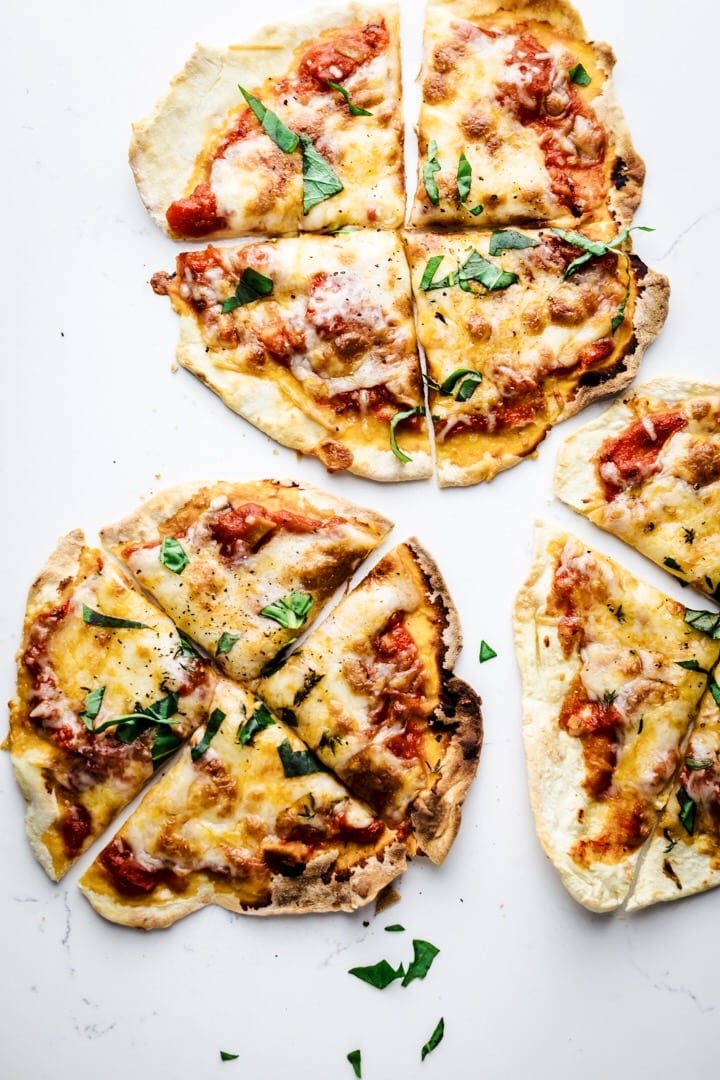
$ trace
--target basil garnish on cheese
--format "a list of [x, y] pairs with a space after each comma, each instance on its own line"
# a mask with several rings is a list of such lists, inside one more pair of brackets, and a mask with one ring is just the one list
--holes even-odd
[[339, 83], [327, 79], [328, 86], [340, 93], [345, 98], [350, 114], [354, 116], [373, 116], [371, 112], [352, 103], [348, 90]]
[[297, 590], [294, 590], [287, 595], [265, 607], [261, 610], [260, 614], [274, 620], [286, 629], [297, 629], [303, 626], [313, 605], [313, 598], [307, 594]]
[[471, 167], [469, 162], [464, 152], [461, 152], [458, 164], [456, 180], [459, 200], [463, 204], [467, 199], [470, 192], [472, 176]]
[[439, 205], [440, 197], [438, 186], [434, 175], [439, 171], [441, 167], [437, 157], [438, 146], [436, 140], [431, 140], [427, 149], [427, 160], [423, 166], [422, 173], [423, 183], [430, 202], [434, 205]]
[[688, 834], [693, 835], [695, 826], [696, 810], [696, 804], [682, 785], [678, 790], [676, 798], [680, 808], [678, 816], [681, 824]]
[[214, 737], [220, 729], [226, 716], [223, 710], [215, 708], [208, 719], [205, 730], [201, 739], [191, 750], [191, 758], [194, 761], [204, 754]]
[[582, 63], [578, 63], [570, 69], [568, 73], [570, 81], [581, 86], [588, 86], [592, 81], [591, 76], [590, 76]]
[[217, 656], [225, 655], [230, 652], [238, 640], [244, 635], [227, 632], [222, 633], [216, 645], [215, 652]]
[[396, 429], [398, 424], [407, 419], [417, 416], [425, 416], [425, 406], [417, 406], [410, 409], [398, 412], [390, 419], [390, 446], [393, 453], [402, 463], [407, 463], [411, 461], [411, 457], [404, 453], [400, 448], [397, 443]]
[[482, 285], [489, 291], [505, 289], [519, 280], [517, 274], [505, 271], [480, 255], [475, 249], [471, 249], [466, 261], [459, 267], [457, 284], [465, 291], [471, 292], [470, 283], [476, 282]]
[[188, 564], [189, 560], [187, 555], [179, 541], [173, 537], [169, 536], [163, 538], [160, 548], [159, 557], [160, 562], [168, 569], [175, 574], [181, 574]]
[[684, 621], [693, 628], [707, 635], [716, 640], [720, 639], [720, 613], [713, 613], [703, 610], [687, 609], [684, 616]]
[[575, 259], [569, 264], [564, 273], [563, 277], [564, 281], [571, 276], [583, 265], [594, 257], [600, 257], [611, 252], [621, 254], [618, 250], [628, 238], [632, 232], [638, 230], [646, 232], [654, 231], [651, 227], [641, 226], [625, 227], [610, 242], [594, 241], [578, 232], [572, 230], [568, 231], [553, 227], [550, 231], [564, 241], [582, 250], [584, 254]]
[[225, 299], [222, 305], [222, 312], [227, 313], [241, 306], [266, 298], [272, 294], [274, 286], [273, 280], [251, 267], [244, 269], [233, 295]]
[[288, 154], [294, 152], [299, 145], [300, 137], [283, 123], [275, 113], [268, 109], [255, 97], [247, 92], [242, 86], [237, 86], [252, 111], [260, 123], [264, 131], [281, 150]]
[[488, 251], [491, 256], [501, 254], [507, 250], [520, 250], [540, 245], [538, 241], [514, 229], [495, 230], [491, 236], [489, 243]]
[[[144, 708], [138, 708], [132, 713], [113, 717], [95, 727], [91, 721], [99, 714], [99, 705], [93, 717], [87, 717], [87, 698], [85, 713], [81, 713], [81, 717], [89, 731], [98, 734], [112, 727], [116, 728], [116, 734], [119, 740], [126, 744], [131, 743], [150, 727], [154, 724], [164, 724], [171, 725], [178, 722], [171, 719], [178, 710], [178, 693], [172, 692], [165, 697]], [[98, 703], [96, 698], [92, 706]]]
[[258, 702], [253, 714], [242, 723], [240, 725], [237, 732], [236, 741], [243, 745], [247, 745], [251, 744], [256, 734], [275, 723], [275, 721], [272, 715], [264, 704]]
[[277, 748], [285, 776], [289, 778], [297, 777], [323, 771], [323, 767], [310, 750], [293, 750], [288, 739], [284, 739]]
[[89, 730], [93, 730], [93, 722], [97, 717], [100, 711], [105, 691], [105, 686], [101, 686], [89, 691], [86, 696], [83, 709], [79, 714], [84, 723]]
[[151, 629], [145, 624], [137, 621], [106, 615], [90, 608], [83, 603], [82, 610], [82, 617], [84, 622], [90, 625], [107, 628], [120, 629], [120, 628], [135, 629]]

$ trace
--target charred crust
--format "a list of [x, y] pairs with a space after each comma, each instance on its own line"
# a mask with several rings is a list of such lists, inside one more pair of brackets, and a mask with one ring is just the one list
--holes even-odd
[[588, 371], [582, 375], [578, 383], [578, 388], [592, 388], [601, 386], [606, 382], [610, 381], [624, 374], [627, 368], [626, 360], [627, 356], [633, 354], [637, 345], [634, 334], [629, 343], [625, 355], [621, 357], [610, 367], [603, 370]]
[[623, 158], [618, 156], [615, 160], [611, 173], [611, 182], [617, 190], [621, 189], [630, 181], [626, 173], [627, 167], [627, 162]]

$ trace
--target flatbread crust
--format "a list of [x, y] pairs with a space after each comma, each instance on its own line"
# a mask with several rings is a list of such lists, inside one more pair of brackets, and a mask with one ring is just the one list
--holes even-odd
[[[243, 42], [223, 47], [198, 45], [182, 71], [174, 77], [167, 92], [146, 118], [134, 124], [129, 159], [140, 195], [153, 220], [172, 237], [191, 239], [338, 229], [351, 224], [394, 229], [403, 223], [405, 199], [400, 71], [399, 10], [395, 3], [380, 9], [363, 3], [349, 3], [340, 8], [322, 7], [302, 21], [266, 27]], [[344, 189], [304, 213], [301, 150], [286, 154], [252, 119], [238, 87], [242, 86], [297, 134], [311, 137], [317, 152], [331, 164]], [[352, 26], [381, 26], [388, 36], [388, 46], [364, 61], [353, 44], [341, 46], [340, 68], [328, 53], [322, 63], [310, 62], [325, 74], [312, 89], [300, 86], [297, 79], [308, 78], [304, 57]], [[169, 225], [166, 213], [173, 204], [192, 197], [203, 184], [211, 195], [205, 216], [190, 215], [186, 227]], [[344, 86], [354, 107], [362, 107], [372, 115], [352, 115], [344, 98], [327, 84], [327, 78]], [[352, 56], [360, 60], [359, 66], [343, 70]]]
[[[211, 902], [236, 913], [262, 915], [349, 910], [368, 903], [405, 869], [405, 845], [332, 777], [309, 759], [306, 749], [293, 732], [266, 711], [249, 692], [223, 680], [218, 685], [211, 716], [221, 712], [220, 727], [200, 754], [204, 732], [200, 730], [180, 758], [157, 783], [84, 875], [79, 887], [98, 913], [113, 922], [149, 929], [165, 927]], [[251, 729], [259, 710], [264, 725]]]
[[[548, 222], [571, 228], [586, 221], [610, 218], [619, 226], [628, 225], [640, 201], [645, 171], [643, 161], [636, 152], [612, 87], [614, 52], [605, 44], [588, 41], [578, 11], [565, 2], [431, 0], [426, 11], [417, 187], [410, 218], [411, 226], [489, 227]], [[469, 192], [462, 193], [458, 172], [462, 154], [469, 165]], [[428, 165], [439, 191], [432, 197], [424, 178]], [[588, 80], [572, 76], [580, 64]]]
[[[409, 273], [401, 242], [396, 234], [374, 230], [360, 230], [332, 237], [304, 236], [180, 254], [174, 276], [161, 272], [152, 277], [155, 292], [167, 295], [179, 316], [178, 362], [218, 395], [227, 406], [282, 445], [319, 459], [331, 473], [345, 471], [379, 481], [419, 480], [432, 476], [432, 455], [424, 412], [423, 385], [415, 331]], [[272, 294], [262, 299], [225, 310], [249, 268], [272, 283]]]
[[698, 710], [709, 671], [718, 659], [720, 644], [685, 622], [685, 608], [571, 535], [541, 522], [536, 531], [534, 560], [529, 577], [518, 593], [514, 610], [514, 634], [523, 695], [523, 732], [531, 806], [540, 843], [572, 897], [590, 910], [604, 913], [619, 908], [628, 898], [644, 845], [669, 794], [690, 723]]
[[482, 739], [482, 719], [478, 695], [452, 672], [462, 641], [457, 614], [436, 563], [414, 537], [388, 552], [277, 671], [256, 683], [257, 692], [280, 716], [287, 716], [299, 735], [334, 773], [394, 828], [404, 828], [417, 850], [439, 864], [446, 856], [458, 830], [464, 797], [476, 770]]
[[[405, 238], [417, 311], [418, 336], [426, 355], [429, 379], [429, 411], [434, 423], [437, 474], [441, 486], [466, 485], [488, 480], [533, 454], [550, 429], [602, 397], [620, 391], [636, 376], [643, 354], [662, 328], [668, 311], [669, 283], [626, 250], [594, 258], [565, 276], [583, 250], [549, 230], [514, 229], [485, 233], [406, 233]], [[487, 271], [510, 278], [509, 285], [492, 286], [477, 277], [463, 284], [460, 275], [477, 257]], [[599, 228], [581, 235], [611, 243], [611, 233]], [[494, 255], [494, 244], [509, 234], [510, 242], [528, 246], [503, 248]], [[459, 370], [465, 373], [449, 390], [446, 383]], [[462, 394], [467, 376], [476, 381]], [[430, 279], [433, 260], [439, 260]]]
[[560, 447], [554, 477], [554, 493], [571, 508], [619, 538], [674, 575], [716, 601], [720, 599], [720, 386], [666, 377], [636, 387], [595, 420], [572, 434]]
[[[245, 483], [202, 482], [179, 485], [158, 493], [121, 522], [101, 530], [102, 543], [123, 562], [139, 586], [145, 589], [188, 637], [209, 653], [224, 673], [242, 681], [255, 678], [315, 620], [335, 590], [345, 582], [388, 533], [392, 524], [378, 513], [304, 483], [265, 480]], [[299, 621], [289, 618], [287, 626], [264, 611], [298, 592], [312, 603]], [[188, 563], [178, 572], [161, 562], [162, 542], [170, 539], [180, 544]]]
[[[80, 529], [63, 537], [29, 590], [20, 648], [17, 655], [18, 683], [10, 707], [10, 729], [7, 743], [15, 776], [26, 802], [25, 822], [29, 843], [40, 865], [52, 879], [57, 881], [152, 777], [157, 767], [204, 720], [215, 680], [212, 670], [198, 657], [183, 654], [177, 630], [165, 615], [132, 587], [100, 550], [88, 546]], [[130, 628], [95, 625], [90, 620], [96, 615], [135, 622]], [[172, 738], [162, 740], [169, 729], [139, 710], [158, 709], [168, 718]], [[132, 722], [114, 725], [113, 720], [123, 717]]]

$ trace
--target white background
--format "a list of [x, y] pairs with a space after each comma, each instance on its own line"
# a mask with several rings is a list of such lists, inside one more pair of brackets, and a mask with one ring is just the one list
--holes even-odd
[[[552, 500], [551, 473], [558, 444], [599, 406], [552, 433], [533, 459], [481, 487], [441, 491], [432, 483], [386, 486], [326, 474], [318, 463], [276, 446], [228, 410], [190, 374], [173, 370], [177, 318], [147, 284], [153, 271], [172, 268], [175, 246], [147, 219], [126, 161], [131, 122], [147, 113], [198, 40], [221, 45], [302, 9], [290, 0], [194, 2], [52, 3], [27, 0], [2, 6], [4, 137], [0, 443], [4, 520], [0, 566], [0, 697], [10, 698], [27, 587], [62, 534], [80, 525], [94, 542], [98, 528], [124, 515], [157, 489], [187, 479], [291, 477], [330, 487], [395, 519], [394, 543], [415, 534], [437, 557], [460, 610], [466, 642], [458, 670], [483, 696], [487, 740], [456, 845], [442, 868], [416, 861], [400, 882], [401, 901], [387, 912], [260, 920], [207, 908], [166, 930], [148, 934], [112, 926], [94, 913], [75, 887], [89, 856], [57, 886], [44, 877], [25, 844], [21, 802], [6, 753], [0, 756], [1, 875], [0, 1074], [8, 1080], [185, 1077], [353, 1078], [346, 1053], [361, 1048], [364, 1080], [440, 1077], [665, 1078], [709, 1074], [717, 1059], [719, 894], [710, 893], [627, 918], [592, 916], [570, 900], [537, 844], [528, 804], [520, 731], [520, 692], [511, 634], [511, 602], [528, 569], [534, 518], [556, 519], [691, 606], [696, 599], [662, 573]], [[636, 234], [638, 254], [672, 279], [671, 313], [664, 331], [644, 360], [640, 380], [668, 373], [713, 380], [717, 362], [719, 214], [716, 67], [720, 9], [706, 0], [581, 0], [588, 35], [611, 42], [618, 57], [616, 88], [649, 175], [637, 221], [657, 231]], [[346, 974], [351, 966], [410, 958], [412, 937], [426, 938], [442, 950], [425, 981], [378, 991]], [[412, 170], [422, 5], [403, 0], [408, 158]], [[419, 1050], [442, 1015], [445, 1041], [421, 1064]], [[499, 657], [479, 666], [480, 639], [490, 642]], [[402, 922], [405, 934], [385, 933], [390, 922]], [[220, 1062], [220, 1049], [238, 1053], [236, 1061]]]

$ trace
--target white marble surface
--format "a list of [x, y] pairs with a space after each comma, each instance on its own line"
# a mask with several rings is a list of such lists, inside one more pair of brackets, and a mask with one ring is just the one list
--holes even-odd
[[[164, 931], [150, 934], [114, 927], [95, 915], [75, 887], [87, 859], [59, 885], [50, 884], [25, 847], [21, 803], [6, 754], [0, 756], [1, 961], [0, 1073], [6, 1080], [252, 1077], [352, 1077], [347, 1051], [362, 1049], [364, 1080], [440, 1077], [664, 1078], [713, 1074], [720, 1014], [720, 988], [716, 964], [720, 893], [711, 893], [627, 918], [591, 916], [567, 896], [536, 842], [527, 801], [521, 744], [519, 685], [511, 641], [510, 608], [528, 565], [533, 519], [557, 519], [672, 593], [674, 581], [586, 525], [551, 498], [550, 477], [557, 445], [585, 416], [555, 431], [531, 460], [484, 487], [440, 492], [431, 484], [384, 487], [351, 478], [329, 480], [320, 466], [275, 446], [237, 418], [186, 372], [172, 372], [176, 319], [148, 288], [150, 274], [172, 265], [173, 246], [144, 215], [126, 163], [130, 122], [146, 113], [197, 40], [221, 43], [300, 8], [289, 0], [204, 4], [127, 0], [121, 5], [25, 0], [2, 11], [4, 134], [0, 429], [4, 522], [0, 568], [0, 697], [10, 697], [26, 588], [61, 534], [80, 524], [91, 536], [159, 487], [193, 477], [291, 476], [327, 484], [394, 517], [396, 541], [414, 533], [436, 554], [459, 605], [467, 643], [458, 669], [483, 695], [487, 740], [458, 841], [443, 868], [415, 862], [401, 883], [402, 901], [387, 913], [265, 920], [206, 909]], [[717, 58], [720, 9], [706, 0], [581, 0], [588, 33], [611, 42], [618, 56], [617, 90], [649, 175], [637, 222], [656, 228], [636, 241], [643, 259], [672, 278], [671, 312], [665, 331], [644, 359], [642, 378], [671, 373], [717, 379], [718, 252], [720, 248]], [[410, 956], [412, 936], [428, 939], [442, 950], [425, 981], [379, 992], [348, 976], [349, 967]], [[407, 95], [412, 120], [422, 7], [403, 0]], [[421, 1064], [419, 1050], [442, 1015], [444, 1042]], [[497, 659], [480, 667], [476, 652], [483, 637], [498, 651]], [[398, 920], [407, 932], [391, 936], [383, 927]], [[240, 1056], [222, 1063], [221, 1049]]]

